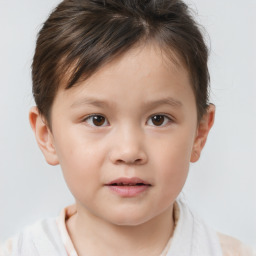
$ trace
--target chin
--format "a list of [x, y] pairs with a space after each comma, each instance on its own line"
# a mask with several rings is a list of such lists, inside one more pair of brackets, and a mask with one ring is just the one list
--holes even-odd
[[148, 221], [144, 220], [135, 220], [131, 219], [133, 220], [129, 219], [130, 220], [125, 219], [127, 220], [121, 220], [113, 222], [112, 223], [116, 225], [122, 227], [120, 226], [127, 227], [134, 227], [139, 226], [145, 223], [146, 222]]
[[144, 215], [146, 214], [141, 213], [137, 213], [133, 211], [132, 213], [128, 211], [124, 213], [114, 214], [111, 217], [111, 218], [110, 222], [118, 226], [138, 226], [143, 224], [150, 220], [152, 218], [149, 216]]

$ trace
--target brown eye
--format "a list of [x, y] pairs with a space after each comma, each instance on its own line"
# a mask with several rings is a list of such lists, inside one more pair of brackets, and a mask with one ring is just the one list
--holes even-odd
[[153, 116], [152, 119], [152, 123], [157, 126], [158, 126], [162, 125], [164, 121], [164, 117], [160, 115], [155, 115], [157, 116]]
[[155, 116], [151, 116], [148, 122], [149, 125], [154, 126], [163, 126], [167, 124], [167, 123], [171, 121], [171, 120], [168, 116], [162, 115], [153, 115]]
[[86, 122], [91, 126], [95, 126], [100, 127], [108, 125], [108, 123], [105, 117], [100, 115], [92, 115], [88, 117], [85, 119], [85, 123]]

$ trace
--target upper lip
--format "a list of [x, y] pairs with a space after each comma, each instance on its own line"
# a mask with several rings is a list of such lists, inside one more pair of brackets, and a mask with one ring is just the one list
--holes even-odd
[[126, 177], [123, 177], [116, 179], [106, 184], [107, 185], [133, 185], [140, 184], [147, 185], [151, 186], [151, 184], [146, 181], [141, 179], [137, 177], [128, 178]]

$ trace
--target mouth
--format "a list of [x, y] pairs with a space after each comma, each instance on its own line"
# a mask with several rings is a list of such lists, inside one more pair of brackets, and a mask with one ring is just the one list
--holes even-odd
[[146, 186], [144, 185], [151, 186], [149, 184], [139, 183], [115, 183], [108, 185], [111, 186]]
[[105, 185], [110, 186], [151, 186], [151, 184], [139, 178], [135, 177], [133, 178], [121, 178], [114, 180], [107, 184]]
[[113, 193], [119, 196], [124, 197], [135, 197], [139, 195], [144, 193], [149, 190], [149, 189], [152, 185], [149, 183], [141, 179], [135, 177], [133, 178], [120, 178], [116, 180], [114, 180], [107, 184], [106, 185]]

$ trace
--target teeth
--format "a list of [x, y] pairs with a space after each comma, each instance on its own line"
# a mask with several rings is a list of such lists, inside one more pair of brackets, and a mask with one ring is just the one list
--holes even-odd
[[136, 183], [115, 183], [111, 185], [116, 186], [132, 186], [143, 185], [145, 184], [139, 183], [134, 184]]
[[110, 185], [114, 186], [142, 186], [146, 184], [143, 183], [114, 183]]

